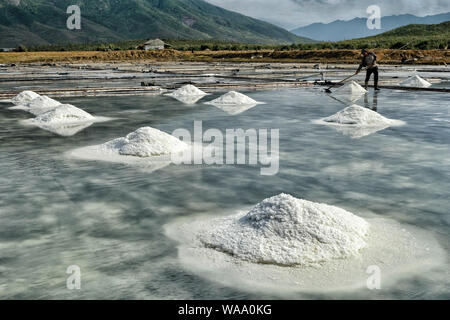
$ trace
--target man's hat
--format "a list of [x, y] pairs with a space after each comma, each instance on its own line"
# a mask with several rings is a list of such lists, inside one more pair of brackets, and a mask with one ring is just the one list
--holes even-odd
[[361, 51], [362, 55], [363, 53], [367, 53], [369, 51], [366, 49], [362, 49]]

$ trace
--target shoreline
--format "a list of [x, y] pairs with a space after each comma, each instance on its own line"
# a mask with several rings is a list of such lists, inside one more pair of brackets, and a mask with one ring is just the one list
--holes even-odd
[[[331, 63], [354, 64], [360, 60], [360, 50], [335, 49], [337, 50], [302, 50], [282, 51], [270, 50], [228, 51], [194, 51], [194, 53], [187, 51], [166, 50], [154, 51], [131, 50], [121, 51], [70, 51], [12, 52], [0, 52], [0, 64], [19, 64], [70, 62], [110, 62], [139, 61], [182, 62], [254, 62], [305, 63]], [[401, 64], [401, 54], [406, 55], [412, 62], [405, 65], [444, 65], [450, 63], [450, 50], [405, 50], [383, 49], [373, 49], [382, 64]]]

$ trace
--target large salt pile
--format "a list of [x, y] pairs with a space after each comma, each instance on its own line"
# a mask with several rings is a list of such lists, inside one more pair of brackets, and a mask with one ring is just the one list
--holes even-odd
[[352, 105], [329, 117], [314, 122], [320, 124], [331, 125], [344, 134], [354, 138], [360, 138], [385, 129], [391, 126], [399, 126], [405, 123], [402, 121], [389, 119], [372, 110], [356, 105]]
[[159, 156], [164, 155], [169, 155], [173, 153], [184, 151], [188, 147], [187, 144], [171, 135], [151, 127], [143, 127], [129, 134], [124, 138], [120, 138], [108, 143], [108, 146], [118, 149], [119, 154], [124, 155], [143, 157]]
[[23, 110], [31, 113], [37, 116], [48, 111], [55, 109], [56, 107], [61, 105], [61, 103], [60, 102], [50, 98], [46, 96], [38, 96], [29, 102], [22, 105], [18, 105], [10, 108], [8, 109], [15, 110]]
[[188, 84], [167, 95], [172, 97], [184, 103], [189, 104], [194, 104], [207, 94], [193, 85]]
[[176, 153], [181, 153], [186, 150], [190, 152], [189, 145], [175, 137], [159, 130], [149, 127], [143, 127], [123, 137], [112, 140], [103, 144], [80, 148], [67, 152], [65, 156], [86, 160], [103, 161], [137, 166], [141, 169], [147, 172], [152, 172], [163, 168], [171, 164], [172, 160], [171, 156]]
[[175, 91], [171, 93], [170, 93], [166, 95], [173, 96], [203, 96], [208, 94], [204, 92], [193, 85], [188, 84], [188, 85], [183, 86]]
[[378, 113], [370, 109], [362, 107], [358, 105], [354, 104], [335, 114], [329, 117], [322, 119], [324, 122], [336, 124], [349, 125], [372, 126], [378, 126], [395, 124], [397, 120], [392, 120], [384, 117]]
[[68, 104], [61, 104], [55, 108], [39, 115], [34, 119], [31, 120], [31, 123], [38, 124], [47, 124], [45, 125], [68, 123], [91, 122], [95, 122], [95, 117], [84, 111], [72, 105]]
[[352, 102], [357, 100], [363, 95], [369, 91], [365, 89], [360, 85], [354, 81], [351, 81], [340, 87], [335, 90], [332, 95], [344, 100], [346, 100]]
[[15, 105], [22, 105], [26, 104], [30, 102], [34, 99], [40, 96], [36, 93], [32, 91], [23, 91], [13, 98], [12, 97], [11, 102]]
[[356, 255], [366, 244], [365, 239], [369, 230], [369, 225], [365, 220], [337, 207], [302, 200], [286, 194], [281, 194], [261, 202], [246, 214], [240, 214], [222, 219], [218, 219], [211, 223], [211, 228], [198, 235], [205, 246], [230, 254], [243, 260], [259, 263], [283, 265], [308, 265], [335, 259], [341, 259]]
[[367, 288], [369, 266], [379, 266], [383, 272], [383, 289], [395, 285], [397, 280], [416, 274], [422, 274], [435, 267], [447, 265], [445, 251], [434, 237], [425, 231], [389, 219], [371, 218], [366, 220], [340, 208], [298, 199], [285, 194], [281, 194], [263, 201], [248, 211], [239, 211], [218, 220], [216, 211], [208, 216], [190, 216], [176, 219], [164, 227], [166, 235], [178, 242], [178, 258], [183, 267], [197, 275], [225, 286], [238, 288], [247, 291], [275, 293], [326, 292]]
[[415, 75], [399, 83], [400, 86], [413, 87], [417, 87], [426, 88], [431, 86], [432, 84], [417, 75]]
[[245, 95], [235, 91], [231, 91], [214, 100], [207, 102], [206, 103], [206, 104], [217, 105], [255, 105], [260, 103], [249, 97]]

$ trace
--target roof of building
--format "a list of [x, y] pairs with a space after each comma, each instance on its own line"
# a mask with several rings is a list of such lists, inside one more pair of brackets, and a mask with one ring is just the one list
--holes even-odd
[[162, 46], [166, 44], [161, 40], [159, 39], [151, 39], [153, 40], [149, 40], [143, 45], [152, 46]]

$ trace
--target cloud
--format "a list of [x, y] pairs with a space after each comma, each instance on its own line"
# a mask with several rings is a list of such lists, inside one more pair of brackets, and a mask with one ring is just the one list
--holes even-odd
[[383, 16], [408, 13], [421, 16], [446, 12], [450, 12], [450, 1], [446, 0], [340, 0], [236, 0], [206, 0], [206, 1], [221, 7], [276, 24], [289, 29], [305, 25], [316, 22], [329, 22], [340, 19], [347, 20], [357, 17], [366, 17], [366, 10], [369, 5], [379, 5], [382, 11]]

